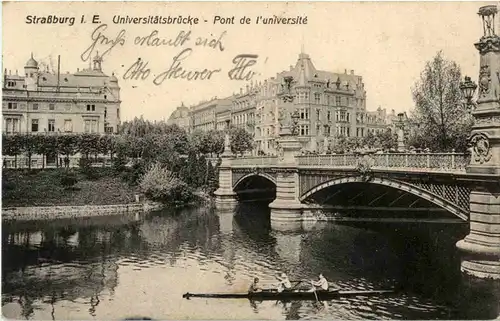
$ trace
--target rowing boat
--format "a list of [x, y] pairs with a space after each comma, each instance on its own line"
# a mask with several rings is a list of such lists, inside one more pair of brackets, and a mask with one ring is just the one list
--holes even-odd
[[317, 291], [315, 292], [300, 290], [278, 292], [274, 289], [265, 289], [259, 292], [235, 293], [185, 293], [182, 297], [187, 299], [194, 298], [209, 298], [232, 299], [242, 299], [246, 298], [250, 300], [329, 300], [344, 297], [360, 296], [375, 295], [395, 293], [395, 290], [348, 290], [330, 289], [327, 291]]

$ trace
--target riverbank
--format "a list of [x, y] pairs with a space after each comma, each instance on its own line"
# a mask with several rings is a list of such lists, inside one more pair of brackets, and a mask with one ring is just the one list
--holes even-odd
[[61, 183], [61, 176], [65, 169], [23, 170], [4, 170], [2, 176], [2, 209], [14, 207], [80, 206], [122, 205], [125, 204], [135, 203], [135, 195], [138, 194], [138, 189], [128, 184], [118, 175], [114, 174], [111, 168], [93, 168], [93, 177], [91, 179], [75, 170], [77, 182], [72, 188], [66, 188]]
[[58, 206], [36, 207], [20, 207], [2, 208], [2, 221], [31, 221], [56, 219], [79, 218], [85, 218], [98, 216], [115, 215], [125, 213], [143, 212], [163, 208], [162, 204], [156, 203], [137, 203], [110, 205], [98, 205], [76, 206]]

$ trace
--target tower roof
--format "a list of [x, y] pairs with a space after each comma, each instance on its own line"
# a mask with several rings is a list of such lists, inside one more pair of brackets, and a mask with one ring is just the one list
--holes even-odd
[[304, 69], [305, 77], [307, 79], [311, 79], [316, 73], [316, 69], [313, 64], [309, 55], [302, 52], [301, 52], [297, 61], [295, 68], [297, 70]]
[[38, 62], [33, 58], [33, 54], [32, 53], [30, 58], [26, 63], [25, 67], [32, 68], [38, 68]]

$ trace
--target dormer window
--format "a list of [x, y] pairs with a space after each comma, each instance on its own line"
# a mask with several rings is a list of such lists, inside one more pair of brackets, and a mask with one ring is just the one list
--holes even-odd
[[48, 79], [46, 77], [42, 77], [42, 80], [45, 81]]
[[64, 78], [64, 81], [67, 82], [68, 82], [68, 78]]

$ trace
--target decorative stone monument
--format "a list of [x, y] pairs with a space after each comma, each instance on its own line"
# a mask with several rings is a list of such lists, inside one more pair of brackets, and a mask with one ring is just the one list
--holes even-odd
[[464, 252], [461, 266], [463, 271], [476, 277], [500, 279], [500, 100], [500, 38], [495, 32], [494, 22], [498, 7], [492, 5], [480, 7], [478, 14], [482, 17], [484, 34], [475, 46], [478, 50], [480, 55], [479, 86], [477, 104], [472, 113], [475, 119], [470, 140], [471, 159], [467, 171], [471, 178], [470, 211], [470, 232], [465, 239], [458, 242], [456, 246]]
[[279, 155], [278, 162], [279, 168], [277, 173], [276, 188], [276, 198], [269, 206], [271, 210], [271, 224], [274, 229], [282, 229], [289, 230], [301, 226], [302, 205], [299, 200], [298, 185], [298, 170], [295, 156], [300, 152], [302, 146], [297, 138], [299, 126], [298, 125], [299, 113], [294, 108], [293, 102], [295, 97], [292, 91], [293, 77], [285, 77], [282, 86], [282, 91], [278, 94], [283, 103], [280, 107], [280, 137], [278, 141], [279, 145]]
[[231, 161], [233, 157], [231, 150], [230, 143], [229, 128], [227, 128], [225, 135], [224, 150], [221, 156], [221, 163], [219, 169], [219, 188], [214, 192], [215, 196], [215, 205], [217, 209], [233, 209], [237, 206], [238, 202], [236, 197], [236, 193], [232, 190], [232, 178]]

